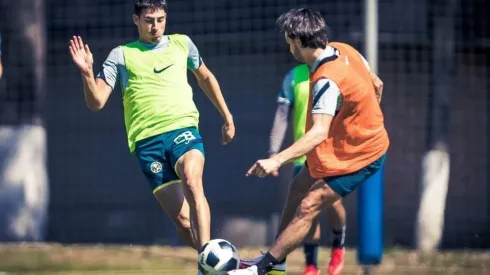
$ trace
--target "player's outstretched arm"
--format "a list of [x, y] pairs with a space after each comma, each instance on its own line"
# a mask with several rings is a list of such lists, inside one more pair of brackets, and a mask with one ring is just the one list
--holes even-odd
[[313, 125], [311, 129], [306, 132], [304, 136], [303, 136], [292, 145], [278, 154], [271, 157], [271, 158], [263, 160], [259, 160], [247, 171], [246, 176], [255, 175], [259, 177], [264, 177], [268, 175], [273, 174], [284, 164], [299, 157], [304, 156], [325, 140], [328, 136], [330, 126], [333, 116], [326, 114], [313, 114]]
[[101, 79], [95, 79], [93, 69], [93, 56], [87, 44], [84, 44], [82, 38], [79, 36], [75, 36], [70, 40], [70, 44], [69, 48], [72, 59], [75, 65], [79, 68], [81, 72], [84, 91], [86, 104], [91, 111], [98, 111], [102, 109], [106, 103], [112, 90], [112, 88]]
[[374, 73], [371, 70], [370, 75], [371, 79], [375, 89], [376, 96], [378, 100], [378, 103], [381, 103], [383, 90], [384, 84], [382, 80]]
[[280, 161], [281, 165], [295, 159], [305, 155], [314, 149], [314, 148], [327, 139], [331, 122], [333, 118], [333, 116], [326, 114], [313, 114], [312, 117], [313, 122], [313, 126], [306, 132], [304, 136], [299, 139], [292, 145], [275, 156], [276, 159]]
[[213, 74], [208, 69], [204, 63], [197, 69], [192, 71], [196, 77], [200, 88], [202, 89], [221, 114], [225, 121], [222, 131], [223, 137], [223, 144], [227, 144], [233, 140], [235, 133], [235, 128], [234, 124], [233, 117], [230, 112], [223, 96], [218, 82]]

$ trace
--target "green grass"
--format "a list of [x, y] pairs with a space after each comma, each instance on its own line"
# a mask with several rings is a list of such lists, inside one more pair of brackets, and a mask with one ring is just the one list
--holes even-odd
[[[156, 275], [167, 274], [192, 275], [196, 274], [196, 253], [190, 249], [158, 246], [104, 246], [100, 245], [88, 246], [75, 245], [67, 246], [52, 244], [29, 244], [25, 245], [0, 245], [0, 275], [26, 274], [101, 275], [119, 274], [144, 275]], [[461, 251], [440, 253], [426, 257], [421, 257], [414, 252], [400, 249], [390, 249], [385, 251], [382, 265], [373, 270], [373, 274], [429, 275], [448, 274], [462, 274], [469, 275], [490, 274], [490, 252]], [[288, 257], [288, 275], [300, 275], [303, 267], [303, 257], [301, 251], [297, 250]], [[348, 250], [346, 256], [346, 266], [344, 275], [362, 274], [356, 263], [356, 254], [354, 250]], [[260, 248], [239, 248], [240, 256], [244, 258], [257, 256]], [[325, 267], [328, 261], [329, 249], [321, 249], [319, 256], [321, 266]]]

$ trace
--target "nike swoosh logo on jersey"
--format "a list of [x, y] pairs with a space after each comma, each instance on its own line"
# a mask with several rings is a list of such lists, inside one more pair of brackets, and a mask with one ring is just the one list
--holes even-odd
[[170, 65], [168, 65], [168, 66], [161, 69], [162, 70], [156, 70], [158, 69], [154, 68], [154, 73], [158, 73], [157, 74], [161, 73], [170, 67], [174, 65], [172, 64]]

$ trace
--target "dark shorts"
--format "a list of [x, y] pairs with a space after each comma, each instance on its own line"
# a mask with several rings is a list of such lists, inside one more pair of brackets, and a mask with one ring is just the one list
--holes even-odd
[[298, 174], [305, 165], [304, 163], [299, 164], [298, 162], [298, 164], [294, 164], [293, 167], [293, 178]]
[[175, 183], [180, 182], [179, 176], [176, 171], [176, 165], [178, 161], [183, 155], [191, 150], [198, 149], [204, 156], [204, 148], [201, 136], [195, 127], [189, 127], [168, 132], [141, 140], [136, 143], [135, 154], [143, 172], [149, 182], [154, 193], [168, 185]]
[[358, 186], [364, 182], [382, 168], [385, 162], [386, 154], [384, 155], [369, 165], [363, 168], [356, 172], [344, 175], [330, 177], [324, 178], [324, 180], [330, 188], [340, 196], [344, 197], [348, 195], [355, 190]]

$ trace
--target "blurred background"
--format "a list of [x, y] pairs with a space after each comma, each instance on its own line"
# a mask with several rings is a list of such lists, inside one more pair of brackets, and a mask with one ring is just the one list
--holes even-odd
[[[1, 60], [3, 67], [0, 88], [0, 241], [36, 241], [60, 243], [101, 243], [178, 245], [173, 225], [160, 209], [135, 159], [127, 150], [120, 89], [115, 90], [103, 112], [92, 113], [85, 106], [80, 76], [69, 55], [68, 42], [72, 35], [81, 35], [93, 51], [97, 73], [112, 48], [137, 39], [137, 30], [132, 22], [132, 0], [108, 0], [0, 0]], [[451, 249], [490, 248], [490, 2], [486, 0], [414, 1], [378, 0], [378, 73], [386, 85], [382, 104], [391, 145], [385, 171], [384, 246], [416, 248], [417, 233], [425, 217], [420, 216], [426, 185], [431, 173], [448, 173], [448, 179], [438, 183], [434, 192], [424, 202], [430, 211], [432, 202], [440, 206], [443, 221], [441, 247]], [[269, 135], [276, 106], [276, 98], [284, 76], [295, 64], [281, 33], [275, 27], [275, 19], [290, 8], [307, 7], [320, 11], [329, 26], [331, 40], [349, 43], [365, 53], [365, 1], [304, 0], [212, 0], [168, 0], [169, 13], [166, 33], [183, 33], [189, 35], [198, 48], [204, 61], [216, 76], [235, 119], [237, 134], [233, 144], [221, 146], [221, 117], [200, 89], [191, 73], [189, 78], [201, 116], [200, 129], [205, 142], [207, 156], [204, 183], [212, 214], [212, 237], [225, 238], [238, 245], [267, 245], [273, 240], [292, 171], [288, 166], [283, 168], [278, 178], [247, 178], [243, 175], [254, 161], [267, 155]], [[347, 245], [356, 246], [356, 193], [345, 200], [348, 213]], [[329, 229], [324, 225], [322, 243], [329, 244]], [[433, 151], [442, 152], [442, 157], [430, 157]]]

